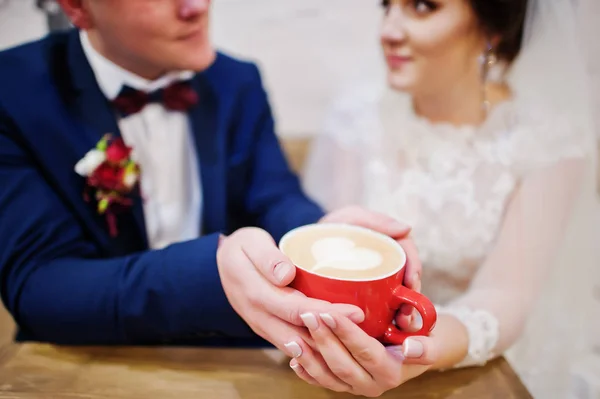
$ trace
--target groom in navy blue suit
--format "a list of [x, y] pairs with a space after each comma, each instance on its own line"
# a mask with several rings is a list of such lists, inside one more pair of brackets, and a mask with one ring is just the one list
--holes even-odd
[[[291, 297], [283, 287], [294, 278], [294, 268], [274, 244], [289, 229], [323, 220], [323, 211], [302, 193], [297, 178], [289, 169], [276, 138], [270, 107], [256, 66], [215, 52], [208, 37], [209, 0], [59, 0], [78, 30], [58, 34], [0, 53], [0, 294], [19, 327], [18, 339], [46, 341], [65, 344], [254, 344], [260, 336], [280, 348], [294, 335], [307, 336], [297, 316], [307, 309], [334, 309], [360, 322], [363, 312], [351, 306], [318, 302], [298, 295]], [[141, 169], [139, 195], [110, 223], [93, 198], [86, 198], [86, 176], [95, 161], [84, 157], [109, 132], [133, 149], [132, 157]], [[408, 230], [383, 217], [356, 208], [331, 214], [325, 220], [363, 224], [400, 237]]]

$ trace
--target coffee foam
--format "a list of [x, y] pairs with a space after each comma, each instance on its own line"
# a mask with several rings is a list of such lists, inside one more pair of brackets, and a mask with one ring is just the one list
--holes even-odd
[[355, 226], [328, 224], [318, 224], [301, 227], [285, 235], [279, 243], [281, 251], [298, 267], [304, 270], [321, 276], [344, 280], [359, 281], [366, 281], [391, 275], [399, 271], [405, 265], [405, 256], [403, 250], [393, 239], [373, 231]]
[[353, 240], [345, 237], [334, 236], [318, 239], [311, 247], [311, 251], [316, 263], [310, 270], [315, 272], [321, 269], [328, 268], [343, 270], [368, 270], [377, 268], [384, 262], [381, 254], [371, 249], [358, 247]]

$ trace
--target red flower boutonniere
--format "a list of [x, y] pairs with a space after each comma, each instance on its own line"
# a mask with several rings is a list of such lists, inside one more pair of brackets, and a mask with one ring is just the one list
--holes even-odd
[[75, 172], [86, 179], [86, 190], [84, 194], [85, 201], [90, 201], [90, 192], [95, 192], [95, 198], [97, 202], [97, 210], [99, 214], [106, 215], [110, 235], [114, 237], [118, 234], [115, 214], [133, 205], [132, 197], [139, 188], [140, 168], [131, 158], [131, 148], [127, 146], [121, 138], [114, 138], [108, 133], [98, 143], [95, 148], [89, 151], [75, 166]]

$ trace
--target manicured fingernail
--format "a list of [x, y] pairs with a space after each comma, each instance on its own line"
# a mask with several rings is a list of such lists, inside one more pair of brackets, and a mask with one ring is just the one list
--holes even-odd
[[405, 357], [403, 352], [403, 348], [400, 346], [389, 346], [391, 347], [386, 347], [386, 349], [388, 352], [389, 353], [396, 358], [401, 361], [405, 360]]
[[302, 354], [302, 350], [300, 346], [297, 342], [293, 341], [284, 345], [291, 355], [291, 356], [295, 358], [299, 358]]
[[284, 262], [277, 265], [274, 270], [274, 275], [276, 279], [278, 282], [282, 282], [288, 274], [292, 272], [293, 268], [293, 266], [289, 264]]
[[318, 322], [314, 314], [310, 313], [305, 313], [300, 316], [304, 323], [306, 327], [310, 330], [314, 330], [318, 329]]
[[321, 312], [320, 317], [325, 324], [330, 328], [333, 329], [335, 329], [337, 325], [334, 319], [330, 314], [326, 313], [322, 313]]
[[420, 281], [420, 277], [418, 273], [416, 273], [411, 276], [411, 281], [413, 285], [418, 284]]
[[413, 328], [417, 329], [415, 330], [420, 330], [423, 326], [423, 320], [421, 315], [417, 312], [415, 312], [412, 317]]
[[422, 285], [422, 283], [421, 278], [419, 274], [415, 274], [412, 278], [412, 289], [416, 291], [420, 292]]
[[411, 339], [407, 339], [403, 345], [403, 353], [406, 358], [419, 358], [423, 355], [424, 351], [424, 347], [422, 343], [416, 340]]
[[401, 313], [406, 316], [410, 316], [412, 313], [414, 308], [412, 306], [408, 305], [404, 305], [403, 307], [402, 305]]
[[349, 319], [355, 323], [359, 324], [363, 322], [364, 320], [364, 313], [361, 311], [355, 311], [357, 312], [352, 312], [346, 315]]
[[293, 364], [290, 364], [290, 367], [296, 372], [300, 373], [303, 369], [301, 365], [297, 363]]

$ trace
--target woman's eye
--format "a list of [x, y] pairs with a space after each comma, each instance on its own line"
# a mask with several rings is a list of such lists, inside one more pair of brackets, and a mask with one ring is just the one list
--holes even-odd
[[437, 6], [434, 2], [426, 0], [413, 0], [412, 2], [412, 6], [417, 13], [418, 14], [425, 14], [429, 13], [433, 11], [437, 8]]
[[[418, 14], [421, 15], [427, 14], [437, 9], [439, 5], [430, 0], [409, 0], [404, 4]], [[381, 7], [388, 11], [392, 4], [392, 0], [381, 0]]]

